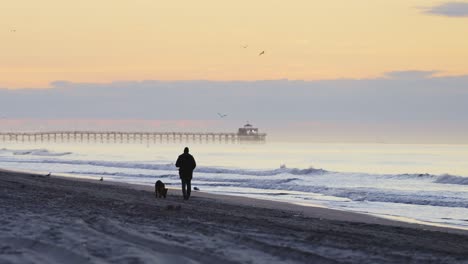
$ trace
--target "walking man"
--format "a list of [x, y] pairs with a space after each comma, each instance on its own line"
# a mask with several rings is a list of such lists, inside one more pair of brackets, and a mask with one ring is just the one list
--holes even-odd
[[179, 156], [175, 164], [179, 169], [179, 174], [182, 184], [182, 189], [184, 200], [188, 200], [190, 196], [191, 192], [191, 181], [193, 173], [194, 168], [195, 170], [196, 164], [195, 160], [191, 154], [189, 154], [189, 148], [185, 146], [184, 153], [180, 155]]

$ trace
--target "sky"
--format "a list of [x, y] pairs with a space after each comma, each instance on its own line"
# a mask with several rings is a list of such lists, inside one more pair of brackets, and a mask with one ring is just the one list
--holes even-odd
[[[255, 120], [267, 129], [285, 131], [283, 126], [306, 135], [313, 131], [319, 140], [357, 140], [374, 138], [378, 141], [417, 141], [423, 132], [426, 141], [443, 142], [468, 142], [466, 124], [468, 81], [468, 1], [398, 0], [333, 0], [321, 1], [299, 0], [248, 0], [227, 1], [211, 0], [183, 1], [133, 0], [68, 1], [58, 0], [16, 0], [3, 2], [0, 11], [0, 124], [9, 128], [14, 124], [36, 124], [37, 120], [53, 120], [60, 124], [67, 120], [112, 120], [130, 124], [136, 120], [157, 120], [148, 127], [165, 122], [176, 127], [208, 123], [215, 127], [235, 127], [243, 120]], [[229, 112], [229, 126], [216, 119], [215, 112]], [[144, 96], [153, 96], [156, 107], [151, 115], [151, 100]], [[72, 107], [84, 104], [90, 108], [78, 110]], [[180, 97], [188, 95], [194, 100], [188, 102]], [[346, 136], [335, 132], [350, 129]], [[400, 127], [412, 128], [402, 133]], [[390, 105], [389, 98], [397, 100]], [[235, 103], [229, 95], [239, 100]]]

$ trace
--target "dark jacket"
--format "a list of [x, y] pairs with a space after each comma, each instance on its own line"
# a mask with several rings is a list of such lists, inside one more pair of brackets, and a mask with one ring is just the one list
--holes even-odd
[[196, 163], [195, 160], [192, 155], [188, 153], [184, 153], [179, 156], [177, 160], [175, 165], [179, 168], [179, 174], [180, 178], [188, 179], [190, 180], [192, 179], [193, 171], [196, 167]]

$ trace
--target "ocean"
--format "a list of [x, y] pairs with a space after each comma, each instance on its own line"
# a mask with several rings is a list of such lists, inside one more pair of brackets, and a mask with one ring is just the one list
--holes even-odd
[[468, 145], [378, 144], [300, 143], [268, 142], [264, 144], [212, 144], [190, 143], [130, 144], [49, 143], [37, 144], [0, 142], [0, 168], [34, 172], [59, 174], [77, 177], [108, 180], [153, 186], [158, 178], [173, 188], [179, 188], [180, 182], [174, 163], [178, 155], [188, 146], [197, 163], [192, 186], [206, 192], [243, 196], [308, 205], [321, 206], [336, 209], [363, 213], [388, 218], [468, 229]]

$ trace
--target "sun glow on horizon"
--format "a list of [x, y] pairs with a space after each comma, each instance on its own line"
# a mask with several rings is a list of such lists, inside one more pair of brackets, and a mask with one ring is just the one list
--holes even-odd
[[265, 0], [225, 2], [209, 0], [175, 2], [139, 0], [135, 1], [87, 0], [72, 3], [58, 0], [48, 0], [40, 1], [20, 0], [4, 3], [0, 12], [0, 37], [2, 41], [0, 52], [0, 87], [11, 88], [48, 87], [53, 80], [66, 80], [76, 82], [111, 82], [117, 80], [232, 80], [295, 79], [307, 80], [374, 77], [390, 71], [411, 69], [422, 70], [437, 70], [453, 75], [468, 74], [468, 36], [467, 18], [454, 18], [431, 15], [423, 12], [422, 7], [434, 6], [441, 1], [416, 0], [376, 1], [367, 0], [347, 1], [319, 1], [297, 0], [290, 2]]

